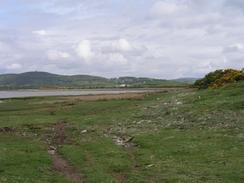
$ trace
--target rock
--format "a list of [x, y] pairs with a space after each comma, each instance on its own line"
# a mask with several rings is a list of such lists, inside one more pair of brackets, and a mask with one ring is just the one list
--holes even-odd
[[140, 121], [138, 121], [137, 124], [140, 124], [144, 121], [142, 120]]
[[22, 136], [25, 136], [23, 137], [27, 136], [26, 132], [24, 132], [23, 131]]
[[48, 150], [48, 154], [53, 155], [57, 152], [54, 150]]
[[184, 103], [180, 102], [175, 103], [178, 105], [182, 105]]
[[124, 139], [124, 142], [127, 143], [131, 142], [134, 138], [135, 137], [126, 137], [128, 138]]
[[57, 148], [53, 146], [50, 146], [49, 149], [52, 150], [56, 151]]
[[133, 137], [126, 137], [128, 138], [122, 137], [118, 137], [117, 136], [113, 137], [113, 138], [116, 145], [126, 147], [130, 147], [134, 146], [134, 144], [130, 142], [135, 138]]
[[48, 154], [53, 155], [56, 153], [57, 149], [55, 146], [49, 146], [48, 153]]
[[116, 144], [120, 146], [124, 146], [124, 142], [122, 138], [117, 138], [115, 142], [116, 142]]
[[82, 129], [81, 134], [87, 133], [88, 131], [87, 130], [83, 130]]
[[154, 165], [154, 164], [150, 164], [145, 167], [148, 168], [155, 166]]
[[2, 127], [4, 128], [0, 128], [0, 132], [14, 132], [16, 130], [14, 128], [6, 127]]

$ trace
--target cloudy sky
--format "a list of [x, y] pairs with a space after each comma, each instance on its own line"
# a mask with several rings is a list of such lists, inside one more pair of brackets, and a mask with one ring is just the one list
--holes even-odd
[[162, 78], [199, 77], [210, 71], [221, 68], [244, 68], [244, 0], [40, 0], [0, 0], [0, 73], [18, 73], [28, 71], [45, 71], [62, 74], [89, 74], [110, 77], [129, 75]]

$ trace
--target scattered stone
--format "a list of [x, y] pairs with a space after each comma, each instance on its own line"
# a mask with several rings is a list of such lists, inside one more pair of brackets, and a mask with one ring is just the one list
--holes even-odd
[[134, 138], [135, 137], [122, 137], [114, 136], [113, 141], [114, 141], [116, 145], [126, 147], [126, 148], [131, 147], [136, 145], [131, 142]]
[[53, 155], [57, 152], [54, 150], [48, 150], [48, 154]]
[[133, 137], [129, 137], [126, 139], [125, 140], [126, 143], [130, 142], [135, 138]]
[[120, 146], [124, 146], [124, 142], [122, 138], [118, 137], [115, 139], [115, 143]]
[[178, 105], [182, 105], [184, 103], [180, 102], [175, 103]]
[[50, 146], [49, 149], [52, 150], [56, 151], [58, 149], [56, 147], [52, 146]]
[[137, 124], [140, 124], [144, 121], [142, 120], [140, 121], [138, 121]]
[[147, 120], [147, 123], [151, 123], [152, 121], [151, 120]]
[[83, 130], [82, 129], [81, 134], [87, 133], [89, 131], [87, 130]]
[[1, 129], [0, 127], [0, 132], [6, 132], [10, 133], [11, 132], [15, 132], [15, 129], [10, 127], [2, 127]]
[[52, 143], [51, 139], [46, 138], [48, 139], [45, 140], [47, 144], [51, 144]]
[[155, 166], [154, 165], [154, 164], [150, 164], [145, 167], [148, 168]]

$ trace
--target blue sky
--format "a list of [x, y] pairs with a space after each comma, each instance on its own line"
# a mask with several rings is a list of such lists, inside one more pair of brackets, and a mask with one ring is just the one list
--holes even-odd
[[1, 0], [0, 5], [0, 73], [17, 73], [36, 70], [52, 72], [62, 74], [88, 74], [99, 75], [108, 77], [125, 76], [125, 75], [164, 78], [191, 77], [200, 77], [212, 70], [223, 68], [244, 68], [244, 0], [130, 0], [44, 0], [40, 1], [32, 0]]

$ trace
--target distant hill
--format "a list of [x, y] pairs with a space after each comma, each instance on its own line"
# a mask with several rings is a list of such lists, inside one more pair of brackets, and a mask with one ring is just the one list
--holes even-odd
[[174, 81], [184, 83], [192, 84], [197, 80], [200, 78], [179, 78], [177, 79], [171, 80]]
[[176, 86], [181, 86], [187, 84], [185, 83], [184, 83], [172, 80], [156, 79], [152, 78], [138, 77], [121, 77], [117, 78], [113, 78], [110, 80], [119, 85], [126, 85], [132, 87], [162, 87], [169, 86], [167, 87]]
[[0, 88], [6, 88], [10, 89], [15, 88], [65, 88], [80, 88], [99, 87], [107, 87], [113, 84], [110, 80], [102, 77], [93, 76], [85, 75], [78, 75], [68, 76], [53, 74], [45, 72], [25, 72], [27, 73], [15, 74], [6, 74], [0, 75]]
[[100, 88], [123, 87], [158, 87], [169, 86], [167, 87], [174, 86], [182, 86], [189, 82], [187, 82], [172, 80], [165, 80], [148, 78], [126, 77], [113, 78], [111, 79], [106, 78], [97, 76], [85, 75], [74, 75], [70, 76], [64, 75], [60, 75], [44, 72], [25, 72], [27, 73], [15, 74], [4, 74], [0, 75], [0, 89], [29, 89], [52, 88]]

